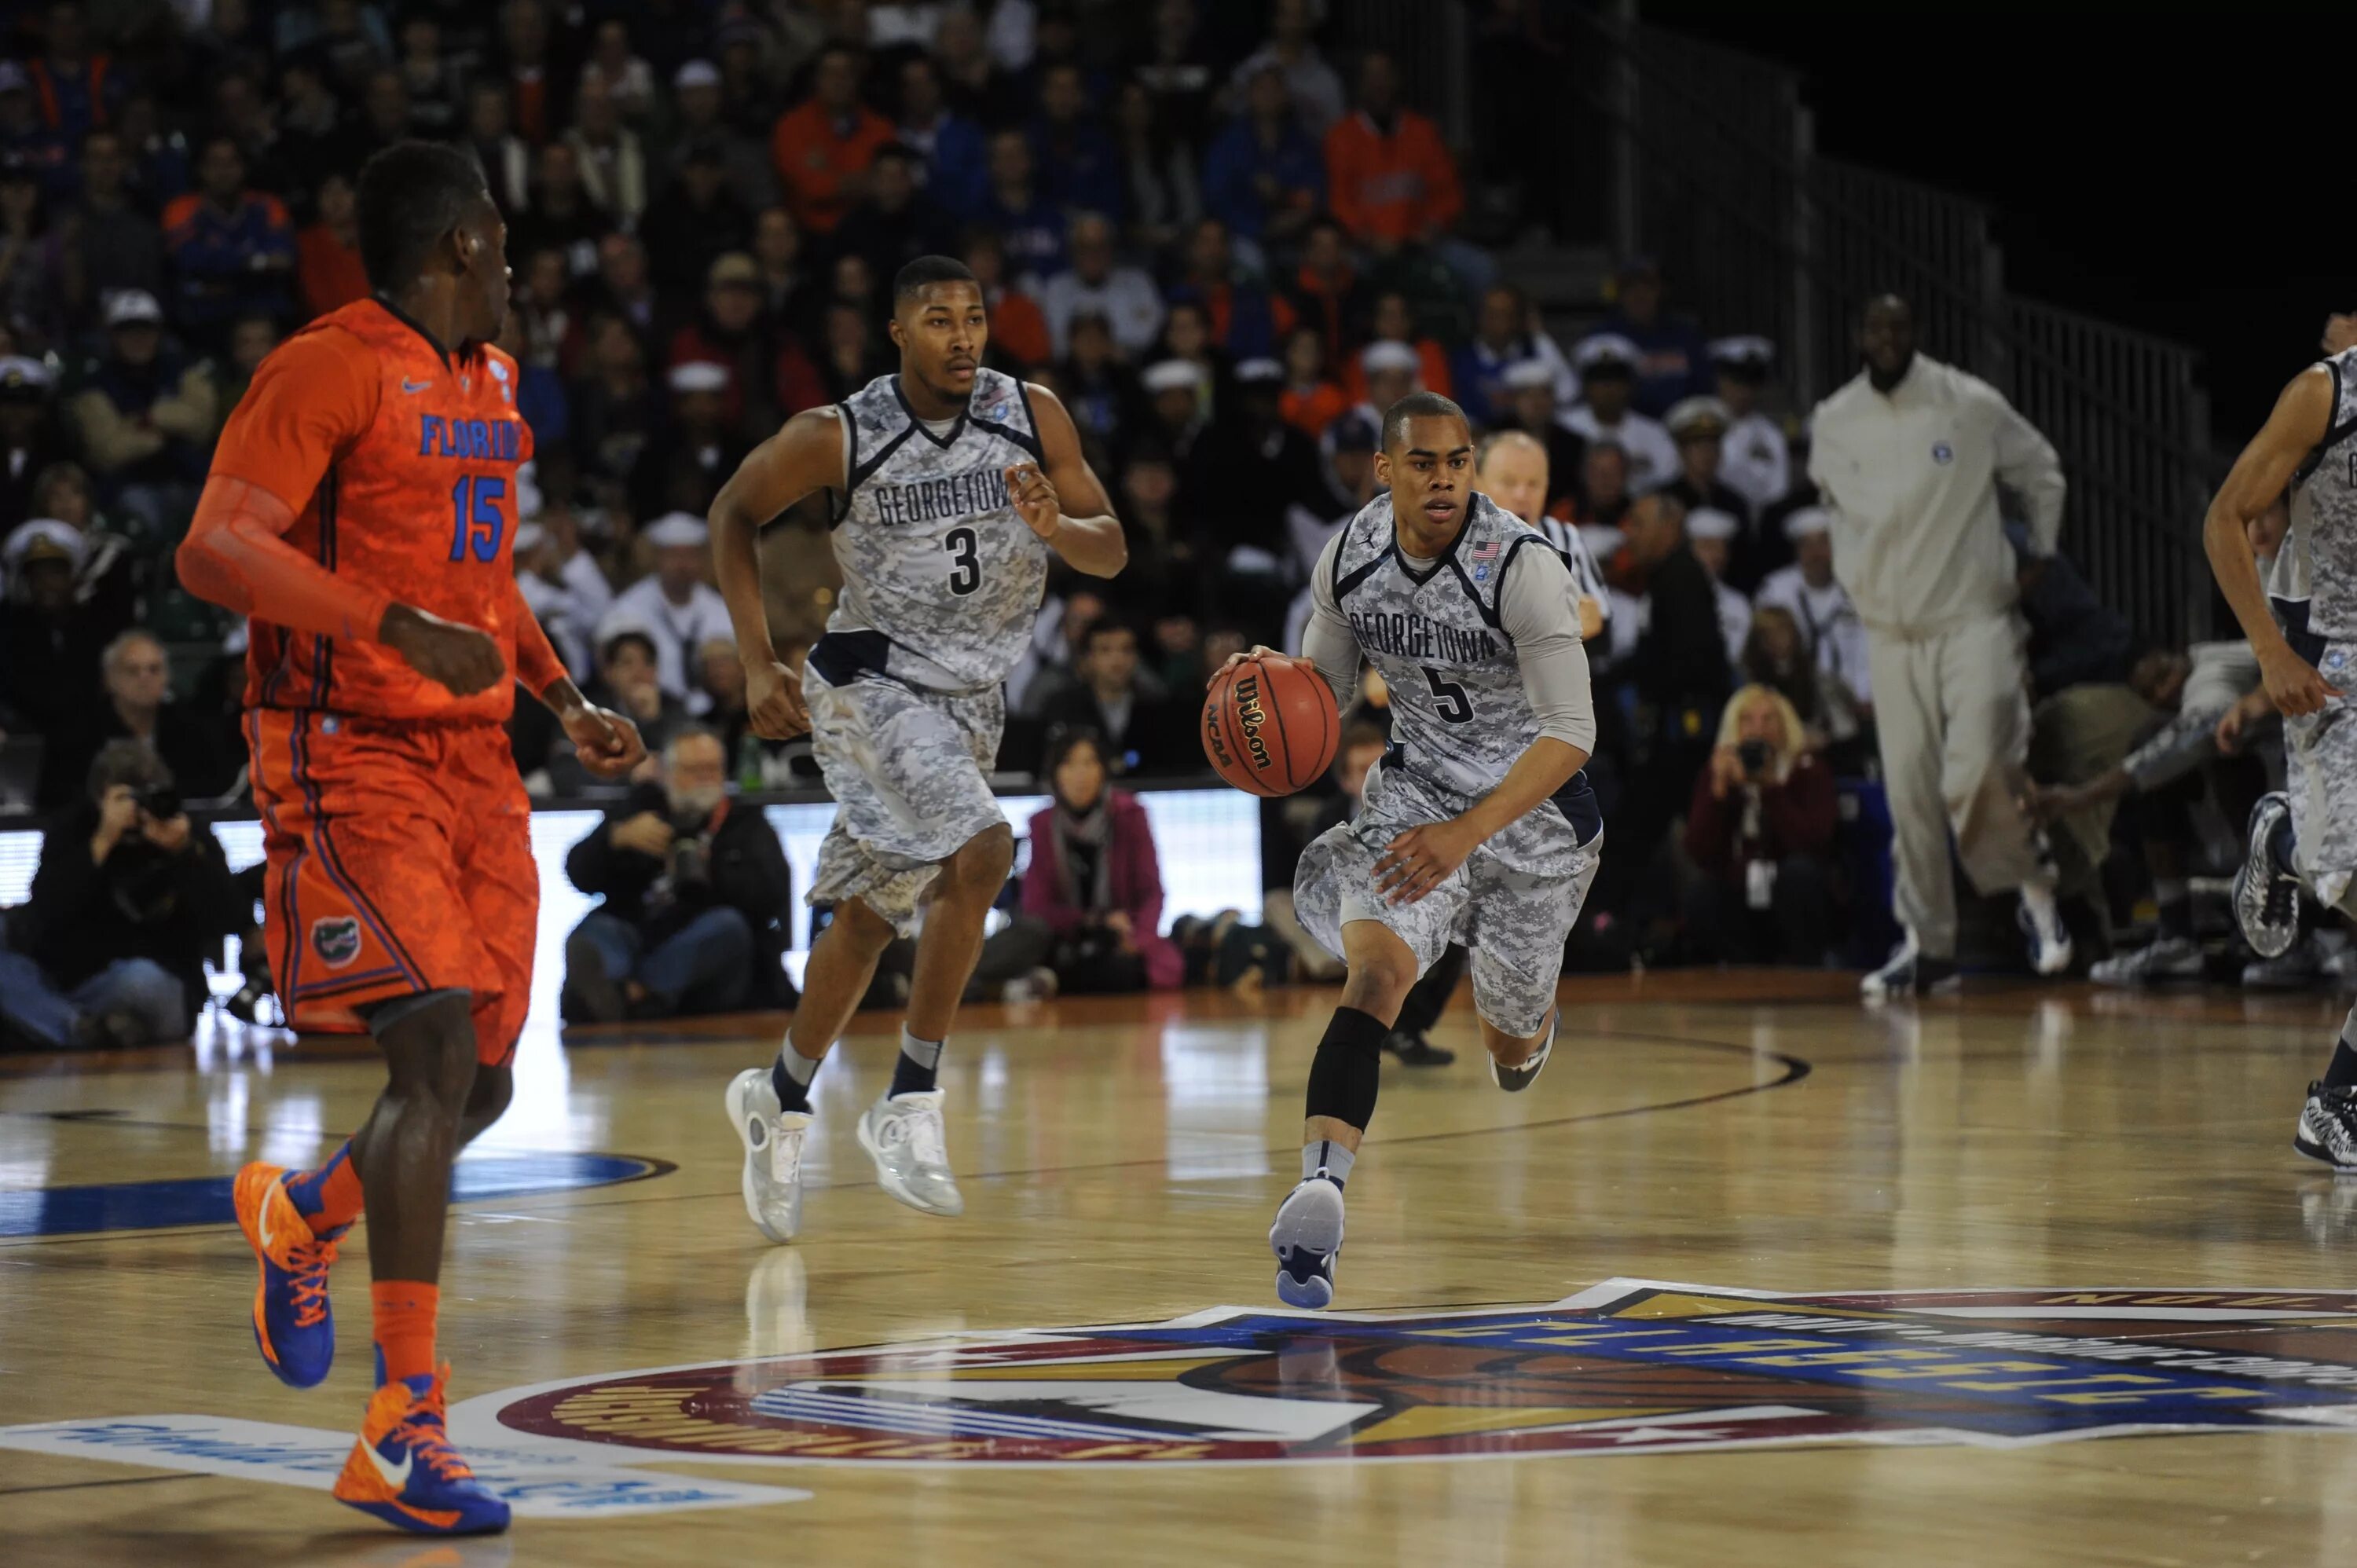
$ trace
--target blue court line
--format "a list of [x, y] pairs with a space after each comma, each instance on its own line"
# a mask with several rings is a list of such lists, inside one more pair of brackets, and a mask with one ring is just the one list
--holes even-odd
[[[0, 1239], [148, 1230], [234, 1222], [231, 1176], [210, 1176], [0, 1192]], [[599, 1154], [542, 1154], [464, 1159], [455, 1168], [451, 1200], [460, 1203], [505, 1199], [595, 1187], [658, 1176], [674, 1168], [667, 1163], [641, 1157]]]

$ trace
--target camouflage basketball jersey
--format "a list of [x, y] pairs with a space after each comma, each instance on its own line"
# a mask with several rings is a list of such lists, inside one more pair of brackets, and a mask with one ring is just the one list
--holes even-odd
[[1515, 648], [1499, 623], [1498, 599], [1509, 565], [1525, 548], [1550, 549], [1544, 537], [1480, 494], [1474, 495], [1469, 518], [1449, 549], [1428, 567], [1412, 573], [1396, 548], [1392, 499], [1380, 495], [1348, 524], [1332, 561], [1334, 598], [1365, 654], [1388, 684], [1394, 746], [1383, 765], [1458, 797], [1478, 797], [1495, 788], [1538, 735], [1538, 724], [1523, 687]]
[[2357, 434], [2357, 348], [2321, 361], [2332, 377], [2334, 399], [2326, 435], [2302, 464], [2295, 478], [2290, 504], [2290, 533], [2280, 551], [2267, 585], [2271, 599], [2292, 630], [2334, 640], [2357, 639], [2357, 443], [2350, 439]]
[[1050, 551], [1011, 506], [1004, 475], [1007, 466], [1042, 463], [1042, 450], [1028, 394], [1019, 381], [986, 368], [978, 371], [969, 404], [945, 434], [936, 434], [917, 417], [901, 393], [898, 376], [881, 376], [840, 405], [845, 424], [846, 491], [832, 542], [844, 581], [843, 596], [828, 622], [829, 655], [856, 651], [860, 661], [915, 686], [951, 692], [998, 685], [1021, 659], [1042, 598]]

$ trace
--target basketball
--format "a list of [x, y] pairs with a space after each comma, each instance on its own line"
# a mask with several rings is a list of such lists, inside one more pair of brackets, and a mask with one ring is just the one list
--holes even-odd
[[1326, 681], [1308, 665], [1286, 660], [1252, 659], [1220, 671], [1211, 682], [1201, 716], [1204, 754], [1222, 779], [1240, 790], [1265, 797], [1289, 796], [1315, 781], [1332, 763], [1340, 739], [1340, 716], [1335, 699]]

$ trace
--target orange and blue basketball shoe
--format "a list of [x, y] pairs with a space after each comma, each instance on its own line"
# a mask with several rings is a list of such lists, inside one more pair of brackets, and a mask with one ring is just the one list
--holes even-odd
[[332, 1489], [337, 1499], [412, 1532], [451, 1535], [503, 1531], [511, 1521], [509, 1505], [482, 1487], [448, 1441], [445, 1428], [446, 1388], [450, 1369], [446, 1362], [436, 1374], [387, 1381], [377, 1389], [367, 1409], [358, 1440]]
[[317, 1237], [286, 1189], [287, 1173], [281, 1167], [254, 1162], [241, 1168], [233, 1185], [233, 1199], [237, 1221], [260, 1262], [260, 1279], [253, 1307], [253, 1335], [265, 1364], [281, 1381], [298, 1388], [315, 1387], [329, 1374], [335, 1346], [333, 1320], [327, 1290], [328, 1271], [337, 1255], [339, 1231]]

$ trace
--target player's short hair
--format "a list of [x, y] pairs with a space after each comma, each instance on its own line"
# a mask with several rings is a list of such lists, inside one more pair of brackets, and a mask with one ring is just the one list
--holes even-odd
[[904, 265], [894, 278], [893, 299], [896, 311], [903, 305], [919, 297], [926, 288], [939, 284], [960, 283], [979, 284], [974, 274], [962, 261], [944, 255], [930, 254], [916, 258]]
[[1383, 414], [1381, 431], [1381, 446], [1385, 452], [1392, 450], [1404, 436], [1405, 424], [1412, 418], [1428, 416], [1453, 417], [1466, 424], [1469, 432], [1470, 423], [1459, 405], [1445, 396], [1426, 390], [1408, 393], [1392, 404]]
[[408, 282], [434, 242], [458, 225], [472, 202], [489, 197], [482, 173], [467, 155], [445, 145], [412, 140], [393, 144], [375, 153], [361, 169], [356, 190], [359, 251], [371, 289], [389, 292]]

